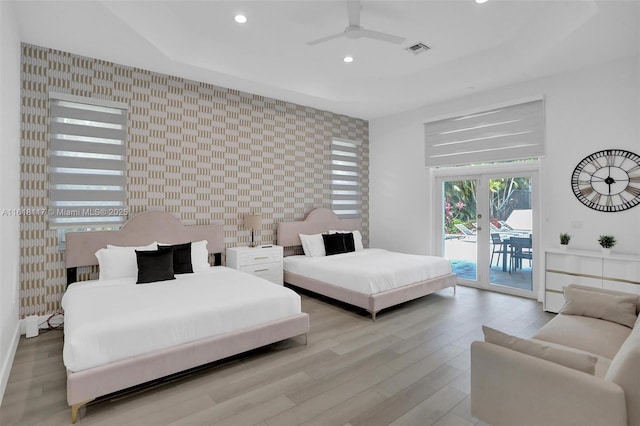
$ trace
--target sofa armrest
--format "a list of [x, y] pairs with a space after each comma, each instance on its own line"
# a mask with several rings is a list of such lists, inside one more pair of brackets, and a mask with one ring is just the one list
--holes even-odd
[[502, 425], [610, 425], [627, 425], [627, 418], [625, 396], [622, 388], [615, 384], [582, 372], [489, 343], [476, 341], [471, 344], [471, 411], [472, 415], [487, 423], [497, 426]]

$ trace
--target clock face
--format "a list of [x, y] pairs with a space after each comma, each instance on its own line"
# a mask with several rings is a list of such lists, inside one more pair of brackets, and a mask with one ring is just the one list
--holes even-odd
[[583, 159], [574, 170], [571, 181], [573, 191], [580, 202], [595, 210], [606, 212], [615, 212], [627, 210], [640, 204], [640, 156], [628, 151], [617, 149], [609, 149], [596, 152]]

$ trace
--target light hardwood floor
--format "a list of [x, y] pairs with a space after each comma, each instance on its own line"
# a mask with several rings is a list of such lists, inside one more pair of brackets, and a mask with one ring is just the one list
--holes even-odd
[[[303, 311], [310, 314], [311, 326], [308, 347], [298, 339], [291, 339], [215, 364], [210, 368], [141, 392], [91, 404], [81, 416], [77, 425], [254, 425], [269, 426], [292, 425], [349, 425], [353, 426], [398, 425], [471, 425], [480, 423], [470, 413], [470, 372], [469, 347], [471, 342], [482, 338], [481, 325], [485, 324], [527, 338], [554, 316], [542, 311], [541, 304], [531, 300], [459, 286], [456, 297], [450, 289], [381, 312], [376, 323], [362, 310], [321, 298], [302, 295]], [[62, 361], [62, 331], [50, 331], [34, 339], [21, 339], [0, 411], [0, 425], [70, 425], [70, 410], [66, 403], [65, 371]]]

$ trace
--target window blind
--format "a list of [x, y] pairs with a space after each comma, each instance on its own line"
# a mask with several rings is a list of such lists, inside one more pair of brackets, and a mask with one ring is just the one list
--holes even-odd
[[333, 140], [331, 147], [331, 199], [332, 209], [337, 216], [343, 218], [358, 218], [361, 214], [360, 166], [359, 149], [359, 144], [356, 142], [341, 140]]
[[523, 103], [441, 120], [425, 123], [425, 162], [427, 167], [493, 162], [537, 157], [543, 155], [545, 150], [544, 113], [543, 99]]
[[50, 227], [58, 229], [84, 227], [120, 226], [124, 222], [128, 213], [125, 208], [126, 198], [126, 160], [126, 132], [127, 112], [126, 108], [105, 106], [103, 102], [63, 95], [59, 98], [50, 97], [50, 200], [49, 217]]

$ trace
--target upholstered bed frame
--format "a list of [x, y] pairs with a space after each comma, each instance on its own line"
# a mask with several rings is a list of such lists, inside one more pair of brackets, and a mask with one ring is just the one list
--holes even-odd
[[[455, 295], [456, 286], [456, 275], [452, 273], [431, 279], [410, 284], [402, 287], [373, 294], [366, 294], [357, 292], [303, 276], [285, 271], [284, 276], [285, 283], [363, 308], [369, 312], [375, 322], [377, 313], [381, 310], [398, 304], [425, 296], [448, 287], [453, 287]], [[326, 232], [330, 230], [360, 230], [361, 226], [360, 219], [340, 219], [331, 209], [319, 208], [309, 213], [304, 221], [282, 222], [277, 224], [277, 244], [286, 247], [301, 246], [299, 234], [314, 234]]]
[[[234, 355], [296, 336], [305, 335], [309, 330], [309, 317], [305, 312], [290, 317], [234, 332], [212, 337], [150, 353], [129, 358], [78, 372], [67, 371], [67, 399], [71, 409], [72, 422], [76, 423], [79, 409], [96, 398], [219, 360]], [[111, 231], [67, 233], [66, 258], [67, 269], [98, 264], [94, 253], [108, 244], [127, 246], [145, 245], [155, 241], [175, 244], [206, 239], [208, 243], [207, 248], [210, 254], [221, 253], [224, 247], [222, 225], [195, 226], [185, 226], [176, 218], [164, 212], [152, 211], [133, 216], [119, 231]]]

